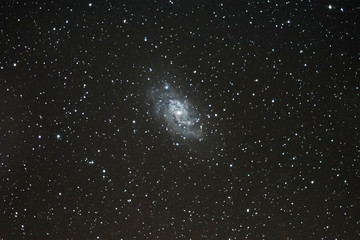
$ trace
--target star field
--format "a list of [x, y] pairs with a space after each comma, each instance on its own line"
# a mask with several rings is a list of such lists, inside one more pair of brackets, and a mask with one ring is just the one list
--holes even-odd
[[344, 239], [355, 240], [360, 238], [360, 163], [360, 86], [360, 38], [359, 23], [360, 5], [355, 2], [283, 1], [111, 1], [20, 1], [4, 0], [0, 5], [1, 20], [0, 27], [0, 239], [260, 239]]

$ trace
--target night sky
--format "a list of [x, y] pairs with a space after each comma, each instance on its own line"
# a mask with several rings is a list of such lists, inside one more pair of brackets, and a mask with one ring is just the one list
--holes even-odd
[[360, 3], [340, 1], [186, 1], [23, 1], [3, 0], [0, 9], [0, 239], [272, 239], [276, 240], [335, 239], [360, 240], [360, 76]]

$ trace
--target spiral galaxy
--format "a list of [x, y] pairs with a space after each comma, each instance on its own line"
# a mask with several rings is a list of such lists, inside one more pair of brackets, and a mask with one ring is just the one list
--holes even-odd
[[173, 88], [166, 84], [164, 87], [151, 90], [151, 96], [152, 100], [155, 110], [155, 114], [157, 119], [163, 122], [163, 124], [168, 132], [172, 134], [178, 135], [185, 139], [197, 139], [201, 140], [203, 135], [202, 131], [201, 118], [200, 114], [196, 110], [194, 106], [189, 102], [187, 98], [182, 96]]

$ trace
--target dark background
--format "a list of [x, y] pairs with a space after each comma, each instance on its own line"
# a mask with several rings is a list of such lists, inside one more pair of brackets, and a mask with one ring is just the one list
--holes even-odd
[[[309, 239], [360, 239], [359, 176], [360, 142], [359, 132], [360, 4], [349, 1], [222, 1], [15, 1], [3, 0], [0, 8], [0, 239]], [[182, 96], [186, 96], [201, 115], [205, 134], [204, 141], [182, 140], [166, 133], [162, 119], [155, 118], [147, 91], [166, 82], [170, 83]]]

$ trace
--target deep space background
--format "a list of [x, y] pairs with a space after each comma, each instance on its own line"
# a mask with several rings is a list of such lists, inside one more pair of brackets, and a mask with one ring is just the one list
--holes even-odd
[[[2, 0], [0, 7], [0, 239], [285, 239], [360, 239], [360, 181], [359, 177], [360, 141], [359, 131], [360, 77], [360, 3], [356, 1], [179, 1], [26, 1]], [[154, 93], [163, 94], [168, 86], [191, 105], [202, 127], [200, 138], [185, 138], [175, 129], [168, 129], [170, 123], [155, 111]]]

